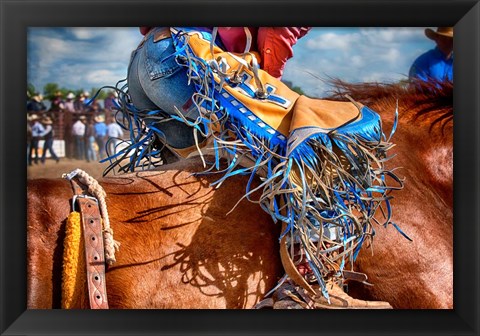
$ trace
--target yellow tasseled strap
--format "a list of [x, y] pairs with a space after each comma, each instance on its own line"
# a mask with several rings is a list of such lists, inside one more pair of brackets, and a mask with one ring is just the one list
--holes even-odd
[[82, 298], [86, 295], [85, 289], [86, 285], [85, 255], [80, 212], [71, 212], [67, 219], [66, 232], [64, 243], [63, 270], [62, 275], [62, 308], [65, 309], [80, 308]]

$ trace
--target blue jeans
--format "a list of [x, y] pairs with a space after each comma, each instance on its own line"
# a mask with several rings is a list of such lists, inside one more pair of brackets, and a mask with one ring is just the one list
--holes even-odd
[[53, 149], [53, 137], [48, 137], [50, 138], [45, 139], [43, 148], [43, 152], [42, 156], [41, 161], [43, 164], [45, 162], [46, 154], [47, 150], [49, 150], [52, 158], [57, 161], [59, 160], [59, 159]]
[[99, 136], [95, 137], [95, 142], [97, 143], [99, 154], [99, 159], [102, 160], [105, 156], [105, 141], [103, 136]]
[[85, 147], [84, 144], [84, 138], [85, 137], [76, 135], [74, 136], [75, 144], [76, 159], [81, 160], [84, 158]]
[[95, 144], [95, 140], [94, 136], [90, 136], [85, 138], [85, 157], [86, 161], [97, 161], [97, 157], [96, 152], [93, 146], [94, 142]]
[[35, 152], [35, 157], [34, 161], [37, 165], [39, 159], [38, 150], [39, 137], [32, 137], [30, 141], [29, 152], [29, 160], [28, 158], [29, 165], [31, 165], [33, 160], [33, 152]]
[[[170, 115], [176, 115], [175, 106], [180, 110], [187, 119], [194, 121], [199, 115], [195, 106], [191, 104], [191, 98], [194, 91], [193, 83], [188, 85], [187, 71], [177, 63], [174, 56], [170, 57], [175, 51], [172, 38], [166, 38], [154, 43], [154, 36], [159, 28], [154, 28], [146, 35], [145, 39], [132, 54], [128, 72], [128, 90], [133, 103], [137, 109], [155, 110], [160, 109]], [[186, 148], [195, 144], [193, 133], [193, 129], [182, 122], [172, 120], [167, 122], [157, 123], [153, 125], [164, 133], [167, 144], [174, 148]], [[151, 121], [146, 120], [147, 125], [152, 125]], [[200, 141], [204, 138], [199, 137]]]

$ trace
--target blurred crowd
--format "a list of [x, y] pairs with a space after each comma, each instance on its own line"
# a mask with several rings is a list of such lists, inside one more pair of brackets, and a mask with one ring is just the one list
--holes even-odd
[[[90, 161], [98, 161], [116, 153], [117, 146], [123, 138], [123, 129], [115, 120], [116, 93], [111, 91], [101, 105], [96, 99], [91, 100], [89, 92], [83, 92], [76, 95], [70, 92], [63, 97], [63, 93], [59, 91], [47, 102], [42, 95], [37, 93], [27, 99], [27, 162], [30, 166], [34, 164], [45, 163], [47, 152], [51, 153], [49, 157], [59, 163], [60, 159], [54, 148], [54, 140], [64, 140], [65, 158]], [[43, 146], [39, 148], [40, 140], [44, 140]], [[47, 109], [46, 102], [50, 105]]]

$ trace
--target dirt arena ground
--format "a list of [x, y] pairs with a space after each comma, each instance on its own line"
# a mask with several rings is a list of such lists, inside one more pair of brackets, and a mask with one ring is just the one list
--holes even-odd
[[42, 178], [61, 178], [63, 173], [69, 173], [75, 169], [79, 168], [83, 170], [96, 179], [101, 178], [104, 170], [108, 165], [108, 162], [104, 163], [94, 162], [87, 162], [83, 160], [77, 160], [73, 159], [61, 158], [58, 164], [52, 159], [46, 159], [45, 164], [38, 163], [37, 165], [27, 166], [27, 179]]

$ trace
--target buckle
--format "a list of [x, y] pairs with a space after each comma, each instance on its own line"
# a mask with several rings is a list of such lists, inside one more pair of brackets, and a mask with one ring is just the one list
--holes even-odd
[[74, 195], [72, 198], [72, 210], [75, 211], [75, 205], [78, 198], [84, 198], [92, 200], [96, 202], [98, 207], [98, 199], [95, 197], [94, 197], [87, 195]]

